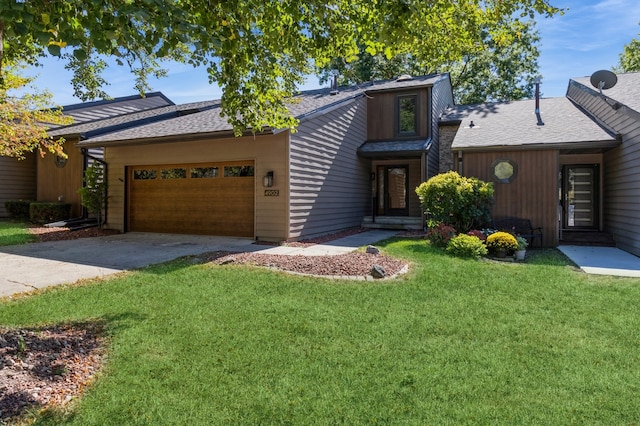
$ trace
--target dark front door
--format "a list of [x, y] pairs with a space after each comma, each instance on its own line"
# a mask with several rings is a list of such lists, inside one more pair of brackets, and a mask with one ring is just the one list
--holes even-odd
[[598, 178], [599, 170], [598, 165], [565, 165], [563, 168], [563, 186], [562, 190], [563, 202], [563, 228], [568, 230], [575, 229], [598, 229], [598, 213], [599, 209], [598, 200]]
[[408, 216], [408, 176], [409, 168], [405, 165], [401, 166], [380, 166], [378, 169], [378, 214], [382, 215], [397, 216]]

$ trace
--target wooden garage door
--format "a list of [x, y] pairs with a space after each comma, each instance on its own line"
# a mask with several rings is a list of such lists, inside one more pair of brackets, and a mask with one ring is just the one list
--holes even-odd
[[254, 161], [236, 162], [141, 166], [130, 166], [128, 172], [128, 230], [133, 231], [216, 235], [254, 237]]

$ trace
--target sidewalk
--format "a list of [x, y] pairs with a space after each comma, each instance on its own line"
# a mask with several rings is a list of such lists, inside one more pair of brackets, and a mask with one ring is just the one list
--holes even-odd
[[640, 277], [640, 258], [617, 248], [611, 247], [581, 246], [559, 246], [558, 249], [577, 265], [586, 273], [591, 274], [620, 276], [627, 277]]

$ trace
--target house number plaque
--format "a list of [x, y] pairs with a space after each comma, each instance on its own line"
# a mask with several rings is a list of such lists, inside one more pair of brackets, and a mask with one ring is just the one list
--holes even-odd
[[264, 192], [264, 196], [270, 196], [275, 197], [279, 196], [279, 190], [265, 190]]

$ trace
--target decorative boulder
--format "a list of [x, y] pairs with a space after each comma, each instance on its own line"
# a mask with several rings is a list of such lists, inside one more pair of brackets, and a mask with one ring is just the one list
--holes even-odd
[[372, 277], [378, 279], [383, 278], [386, 276], [386, 272], [384, 268], [380, 265], [375, 265], [374, 264], [370, 272], [370, 273]]
[[368, 245], [366, 249], [366, 253], [369, 254], [373, 254], [377, 255], [380, 254], [380, 250], [376, 247], [372, 245]]

